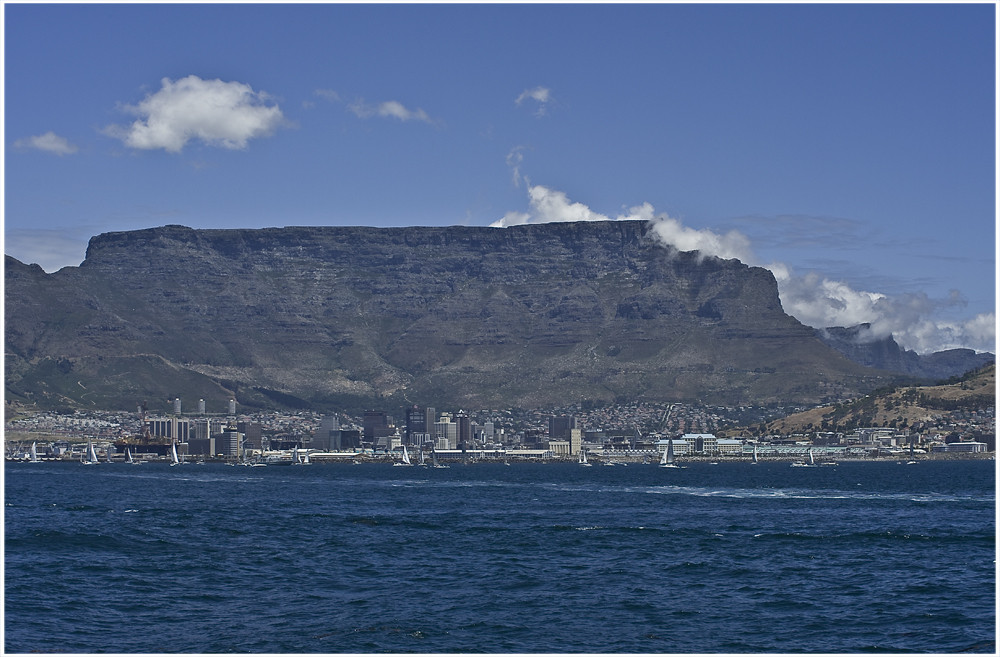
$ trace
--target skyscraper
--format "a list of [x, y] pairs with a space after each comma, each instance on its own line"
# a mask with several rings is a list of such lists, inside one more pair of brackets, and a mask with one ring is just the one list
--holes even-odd
[[417, 445], [418, 439], [414, 437], [417, 434], [421, 435], [427, 433], [427, 428], [428, 424], [427, 420], [426, 411], [415, 405], [406, 409], [405, 421], [406, 421], [404, 444], [409, 445]]

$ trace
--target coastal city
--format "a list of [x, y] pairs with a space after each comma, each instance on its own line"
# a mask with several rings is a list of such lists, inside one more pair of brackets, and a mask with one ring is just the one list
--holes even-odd
[[570, 460], [607, 464], [661, 461], [669, 454], [680, 459], [841, 459], [987, 457], [995, 451], [994, 407], [941, 412], [930, 421], [911, 427], [857, 427], [849, 431], [773, 434], [760, 432], [769, 418], [803, 409], [792, 408], [728, 407], [671, 403], [639, 402], [592, 408], [572, 404], [562, 408], [454, 411], [414, 406], [395, 411], [371, 410], [360, 415], [306, 411], [239, 412], [233, 399], [223, 413], [207, 413], [203, 399], [189, 412], [178, 397], [154, 412], [142, 405], [133, 412], [93, 411], [27, 412], [8, 403], [5, 447], [7, 460], [179, 461], [184, 462], [224, 461], [258, 465], [334, 461], [410, 463], [489, 460]]

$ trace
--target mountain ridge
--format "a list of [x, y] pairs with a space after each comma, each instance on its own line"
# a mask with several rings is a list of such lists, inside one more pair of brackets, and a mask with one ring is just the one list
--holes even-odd
[[168, 226], [92, 237], [83, 264], [50, 274], [6, 257], [7, 395], [42, 404], [78, 404], [133, 408], [137, 399], [173, 396], [217, 400], [234, 395], [244, 405], [299, 404], [305, 407], [391, 402], [486, 407], [529, 407], [585, 400], [598, 403], [640, 399], [698, 400], [726, 404], [809, 403], [849, 396], [886, 383], [892, 375], [852, 363], [782, 310], [773, 275], [763, 268], [672, 249], [647, 236], [645, 221], [524, 225], [500, 229], [480, 227], [306, 227], [215, 230]]

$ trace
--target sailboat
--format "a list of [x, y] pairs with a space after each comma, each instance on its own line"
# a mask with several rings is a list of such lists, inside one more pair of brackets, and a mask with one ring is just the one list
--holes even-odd
[[176, 446], [176, 442], [173, 442], [171, 448], [171, 466], [180, 465], [181, 461], [179, 460], [177, 451]]
[[99, 463], [92, 441], [88, 441], [87, 455], [85, 460], [80, 461], [87, 465]]
[[808, 462], [798, 461], [792, 463], [790, 467], [816, 467], [811, 447], [808, 452]]
[[432, 468], [446, 468], [450, 467], [450, 466], [439, 463], [436, 457], [436, 451], [432, 449]]
[[126, 463], [132, 465], [138, 465], [142, 463], [141, 461], [134, 460], [129, 447], [127, 445], [126, 450]]
[[593, 465], [588, 462], [586, 452], [585, 450], [581, 450], [580, 454], [579, 461], [578, 460], [579, 465], [589, 467]]
[[758, 464], [758, 456], [757, 445], [754, 445], [754, 450], [751, 464]]
[[30, 462], [35, 463], [39, 462], [37, 455], [36, 444], [37, 443], [33, 442], [30, 449]]
[[681, 466], [676, 465], [674, 462], [674, 455], [672, 437], [668, 441], [667, 447], [663, 454], [659, 467], [666, 468], [680, 468]]
[[306, 449], [303, 459], [301, 463], [303, 465], [311, 465], [310, 457], [309, 455], [309, 451], [307, 450]]
[[395, 466], [411, 466], [412, 464], [408, 455], [408, 453], [405, 445], [403, 445], [402, 456], [402, 460], [392, 464]]

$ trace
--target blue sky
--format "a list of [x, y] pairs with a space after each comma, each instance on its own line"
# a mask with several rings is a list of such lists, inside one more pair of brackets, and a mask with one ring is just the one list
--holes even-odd
[[294, 225], [508, 225], [530, 221], [647, 218], [665, 242], [770, 268], [775, 273], [785, 310], [813, 327], [871, 322], [875, 334], [893, 333], [904, 346], [923, 352], [958, 346], [995, 351], [995, 21], [993, 4], [945, 5], [130, 5], [40, 5], [5, 3], [4, 252], [50, 271], [80, 264], [91, 235], [176, 223], [197, 228], [247, 228]]

